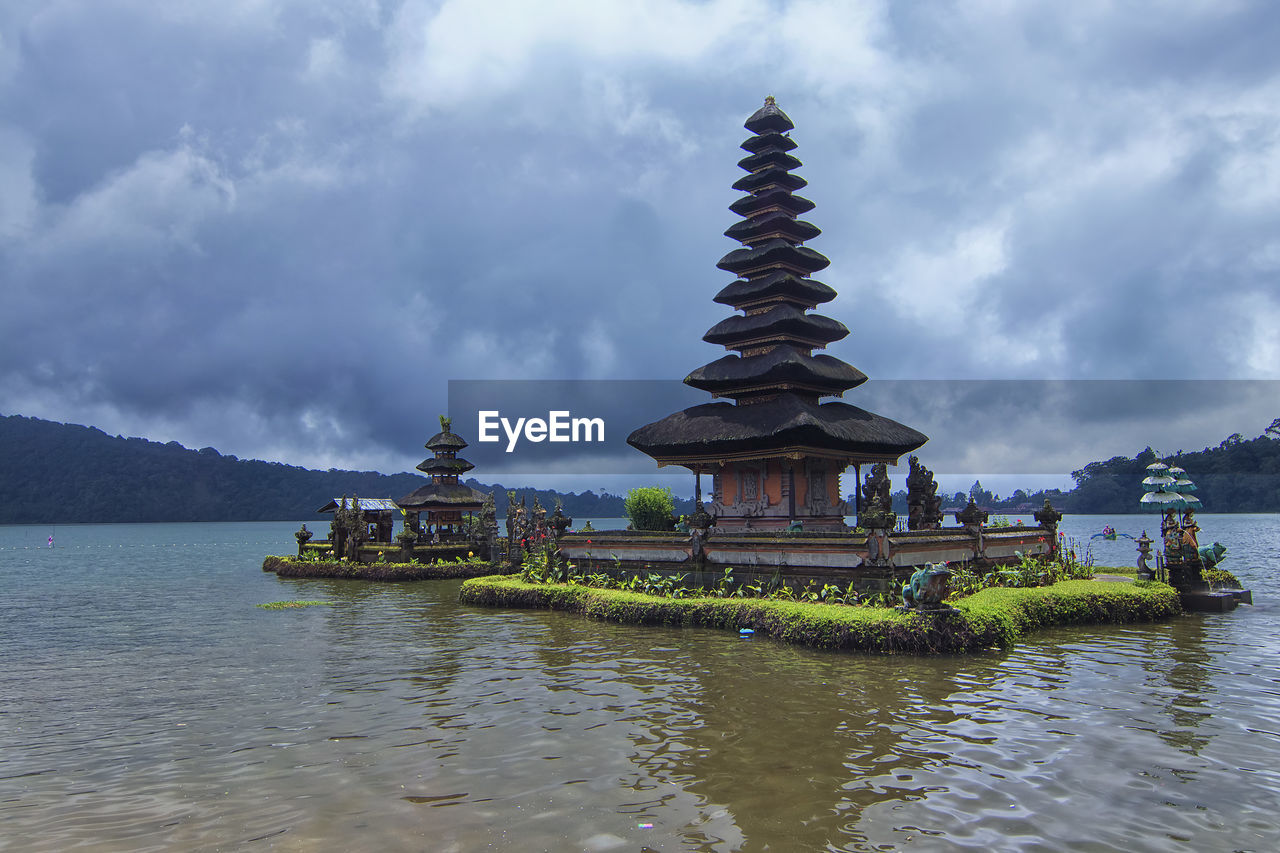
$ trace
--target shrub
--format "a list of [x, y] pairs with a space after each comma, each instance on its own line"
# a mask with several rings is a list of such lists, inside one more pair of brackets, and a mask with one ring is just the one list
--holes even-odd
[[674, 495], [668, 487], [642, 487], [629, 490], [624, 501], [625, 511], [634, 529], [639, 530], [663, 531], [673, 529]]
[[1226, 570], [1217, 568], [1206, 568], [1202, 570], [1202, 576], [1205, 582], [1209, 583], [1211, 588], [1220, 589], [1224, 588], [1229, 589], [1241, 589], [1242, 585], [1239, 579], [1232, 573]]

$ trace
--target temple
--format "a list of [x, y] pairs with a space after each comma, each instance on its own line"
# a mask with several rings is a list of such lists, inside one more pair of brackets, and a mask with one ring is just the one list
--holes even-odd
[[835, 356], [813, 353], [850, 334], [843, 323], [811, 311], [837, 297], [833, 288], [809, 277], [830, 265], [828, 258], [802, 244], [822, 233], [815, 225], [797, 218], [816, 206], [794, 192], [808, 183], [791, 172], [802, 164], [789, 153], [797, 145], [787, 134], [795, 127], [771, 96], [744, 124], [753, 135], [740, 146], [750, 154], [738, 163], [748, 174], [732, 185], [746, 194], [729, 208], [743, 218], [724, 233], [744, 245], [721, 258], [716, 266], [739, 277], [713, 298], [741, 312], [714, 325], [702, 339], [723, 346], [731, 353], [691, 372], [684, 383], [729, 400], [695, 406], [635, 430], [626, 440], [662, 466], [676, 464], [694, 471], [700, 501], [702, 474], [712, 474], [713, 498], [710, 509], [721, 531], [802, 529], [806, 531], [843, 531], [851, 510], [842, 499], [840, 477], [848, 467], [871, 463], [893, 464], [929, 439], [904, 424], [827, 397], [838, 397], [866, 381], [868, 376]]
[[[451, 419], [440, 416], [441, 431], [426, 442], [425, 448], [435, 454], [415, 467], [432, 478], [430, 482], [395, 502], [406, 514], [405, 527], [436, 542], [460, 541], [465, 537], [461, 527], [465, 513], [479, 513], [488, 495], [458, 481], [460, 476], [475, 467], [467, 460], [458, 456], [458, 452], [468, 446], [466, 441], [451, 431]], [[424, 512], [427, 529], [421, 527]]]

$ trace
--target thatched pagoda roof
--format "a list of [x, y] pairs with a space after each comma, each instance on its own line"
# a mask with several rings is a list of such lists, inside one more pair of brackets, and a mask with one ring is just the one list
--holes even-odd
[[815, 403], [794, 395], [784, 394], [766, 402], [746, 405], [718, 402], [695, 406], [638, 429], [629, 436], [628, 443], [662, 463], [712, 462], [724, 459], [770, 458], [791, 453], [827, 456], [852, 461], [894, 461], [927, 442], [927, 436], [896, 421], [841, 402]]
[[768, 96], [763, 106], [750, 116], [744, 124], [745, 128], [757, 135], [762, 135], [772, 133], [783, 133], [794, 129], [794, 124], [789, 118], [777, 105], [773, 96]]
[[810, 355], [790, 346], [777, 346], [765, 353], [750, 356], [728, 355], [695, 370], [685, 380], [686, 384], [722, 396], [733, 396], [730, 392], [740, 388], [753, 393], [764, 387], [795, 388], [825, 396], [838, 395], [867, 381], [867, 376], [855, 367], [829, 355]]
[[734, 315], [716, 324], [704, 336], [702, 340], [735, 349], [767, 340], [783, 343], [789, 342], [791, 338], [799, 339], [814, 346], [822, 346], [848, 336], [849, 330], [842, 323], [822, 315], [810, 314], [789, 303], [778, 303], [760, 312], [744, 316]]
[[768, 238], [777, 237], [797, 242], [814, 238], [820, 234], [820, 229], [810, 223], [796, 219], [786, 211], [773, 210], [737, 223], [726, 230], [725, 235], [742, 242], [752, 244]]
[[726, 286], [712, 300], [738, 308], [775, 301], [788, 301], [811, 308], [835, 299], [838, 293], [827, 284], [806, 277], [802, 278], [786, 271], [776, 271], [757, 278], [737, 280]]
[[425, 460], [417, 466], [417, 470], [429, 475], [460, 475], [472, 470], [475, 466], [467, 460], [462, 458], [435, 457]]
[[409, 511], [421, 511], [434, 509], [477, 510], [481, 508], [488, 495], [462, 483], [442, 483], [430, 482], [395, 502], [402, 508]]
[[437, 434], [427, 441], [425, 445], [426, 449], [434, 451], [446, 451], [451, 450], [455, 451], [463, 449], [467, 447], [468, 443], [458, 435], [450, 431], [446, 430]]
[[775, 189], [745, 196], [731, 204], [729, 209], [740, 216], [749, 217], [767, 209], [778, 208], [795, 215], [799, 215], [814, 209], [815, 205], [812, 201], [782, 189]]
[[774, 268], [788, 269], [805, 275], [825, 269], [831, 263], [826, 257], [807, 247], [794, 245], [786, 239], [774, 238], [761, 243], [752, 245], [729, 252], [716, 264], [719, 268], [739, 275], [755, 272], [772, 272]]

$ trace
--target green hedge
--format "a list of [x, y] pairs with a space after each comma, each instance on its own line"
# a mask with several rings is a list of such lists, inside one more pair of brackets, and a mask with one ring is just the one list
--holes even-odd
[[296, 578], [335, 578], [382, 581], [406, 581], [457, 578], [472, 578], [484, 575], [492, 575], [498, 567], [488, 562], [445, 562], [421, 564], [411, 563], [369, 563], [365, 564], [348, 562], [299, 560], [277, 556], [269, 556], [264, 559], [262, 568], [263, 572], [275, 572], [279, 577]]
[[1114, 623], [1153, 620], [1177, 614], [1181, 611], [1176, 590], [1161, 584], [1143, 585], [1088, 581], [1067, 581], [1045, 588], [988, 588], [956, 604], [956, 613], [934, 616], [900, 612], [891, 608], [852, 607], [770, 600], [705, 598], [670, 599], [623, 591], [559, 584], [530, 584], [511, 576], [489, 576], [464, 581], [459, 600], [475, 605], [563, 610], [617, 623], [707, 627], [734, 630], [746, 628], [781, 640], [817, 648], [851, 650], [887, 654], [926, 654], [968, 652], [996, 646], [1009, 647], [1021, 634], [1051, 625]]

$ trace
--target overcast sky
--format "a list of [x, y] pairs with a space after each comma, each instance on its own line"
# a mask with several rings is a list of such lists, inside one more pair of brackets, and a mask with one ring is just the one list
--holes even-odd
[[[830, 351], [878, 379], [1280, 379], [1280, 6], [1270, 2], [865, 2], [413, 0], [5, 0], [0, 12], [0, 410], [310, 467], [408, 470], [422, 458], [453, 379], [676, 379], [724, 353], [699, 338], [729, 312], [710, 298], [733, 278], [713, 265], [728, 250], [743, 121], [772, 93], [791, 118], [820, 236], [809, 244], [833, 261], [819, 277], [841, 293], [824, 311], [853, 330]], [[1008, 469], [976, 452], [1015, 445], [1064, 458], [1063, 469], [1152, 446], [1197, 449], [1236, 431], [1252, 438], [1280, 414], [1280, 400], [1248, 384], [1248, 399], [1162, 424], [1130, 416], [1107, 428], [1020, 417], [922, 448], [921, 458], [938, 472]], [[911, 424], [912, 406], [876, 394], [874, 410]], [[924, 431], [946, 430], [947, 411], [937, 411]], [[1169, 404], [1152, 384], [1152, 412]]]

